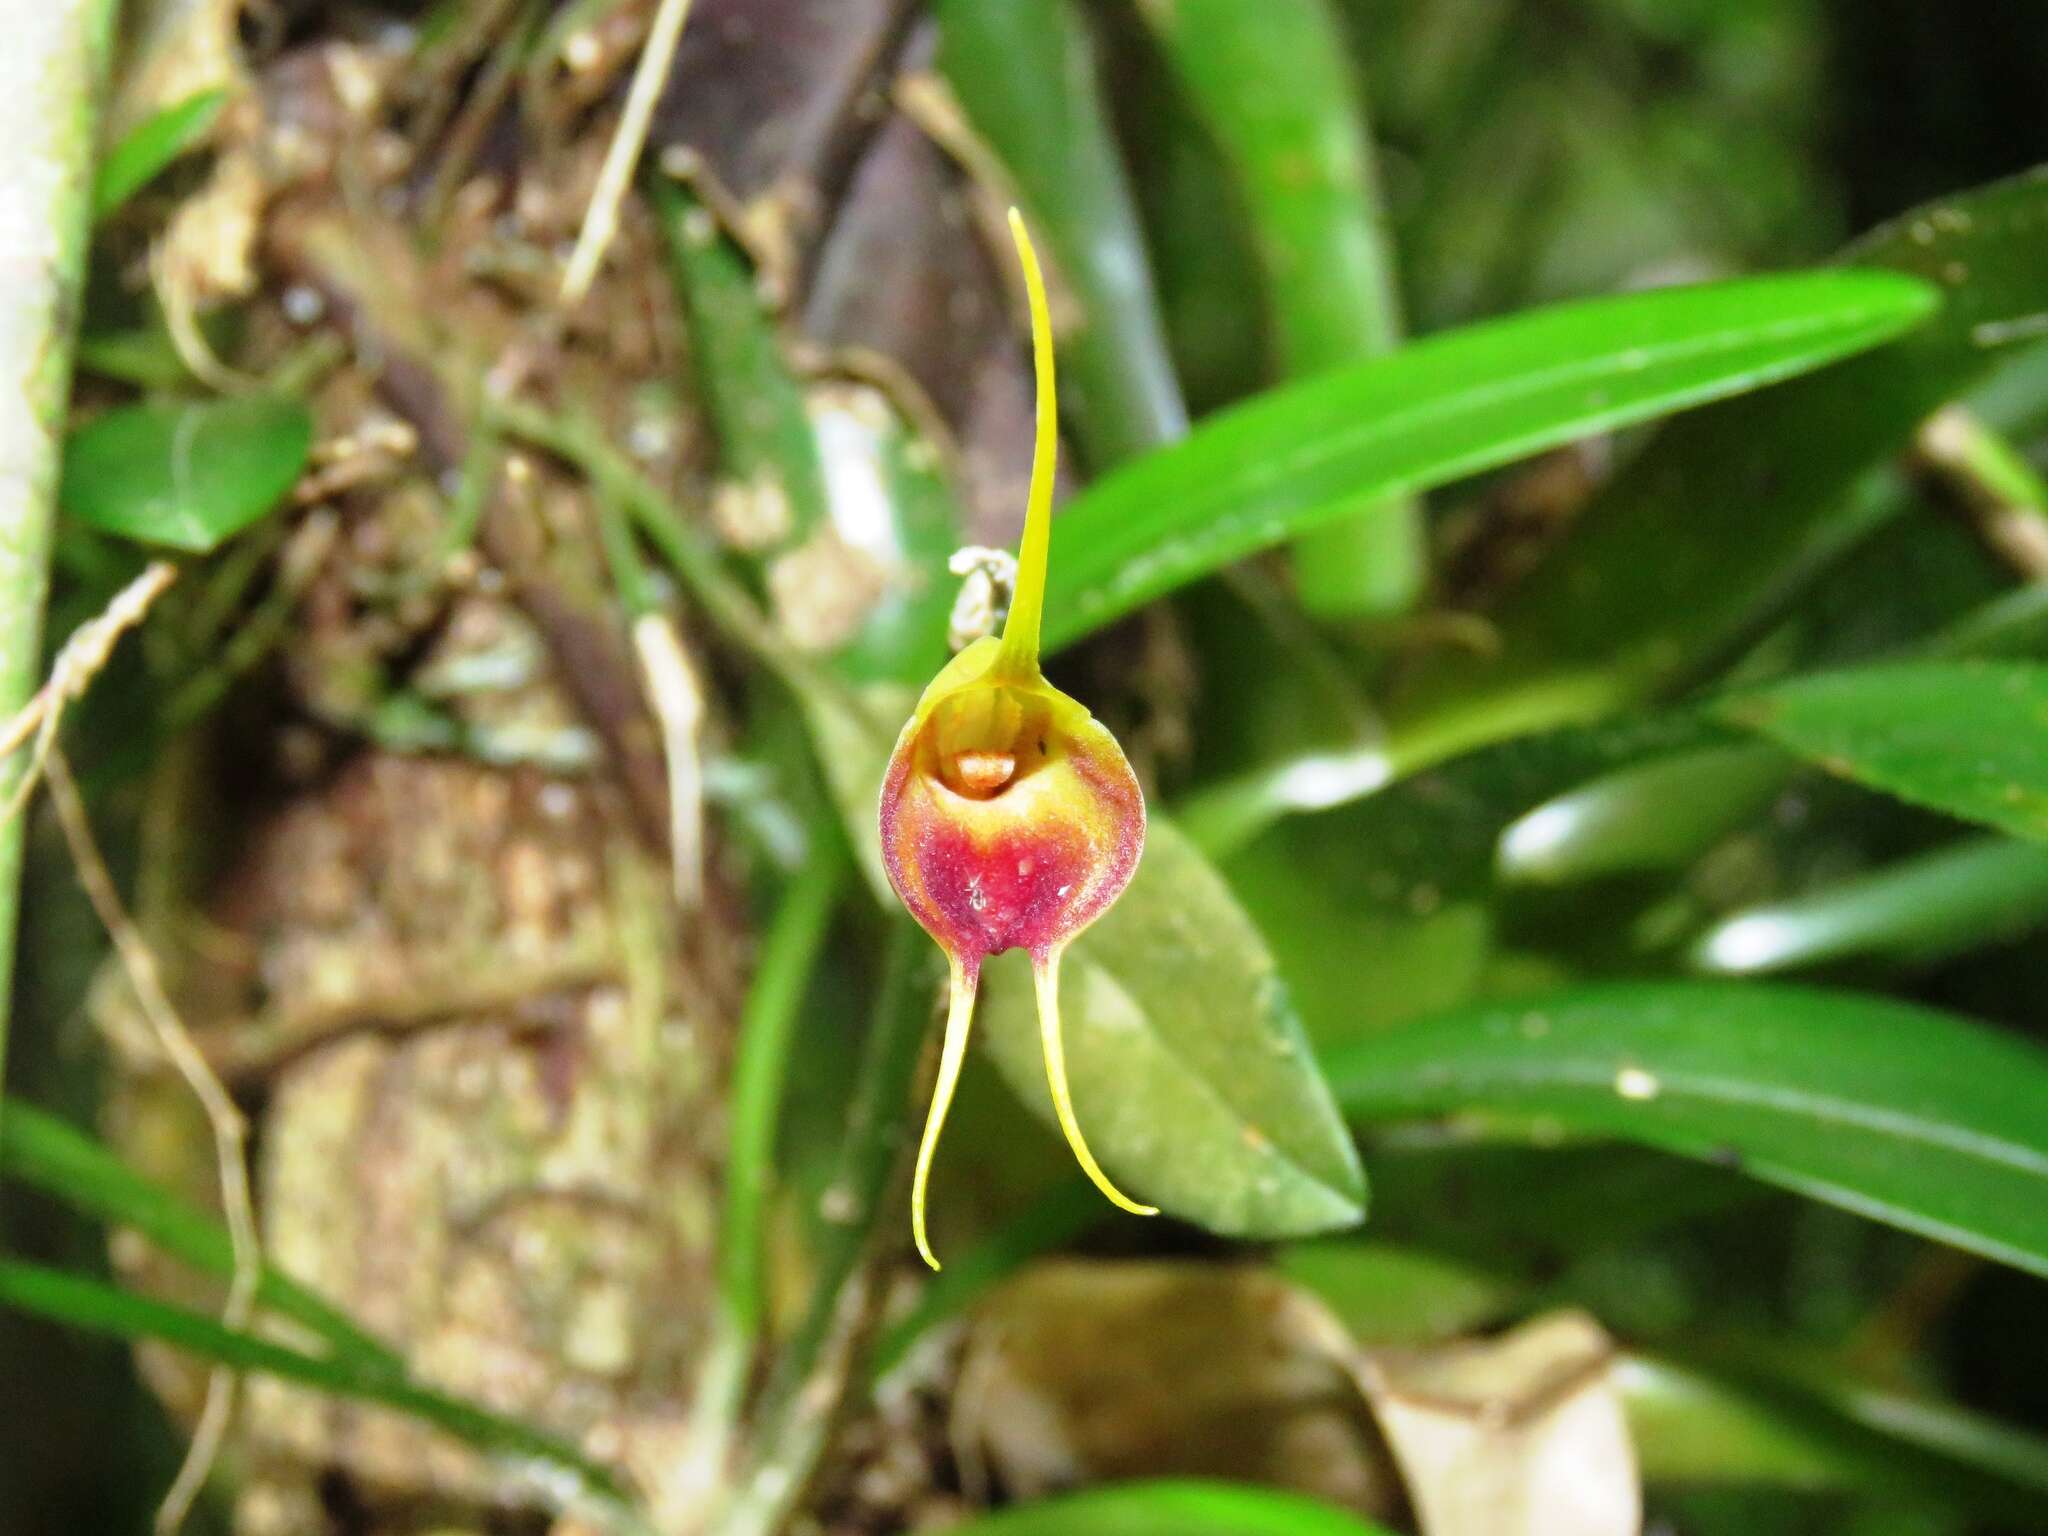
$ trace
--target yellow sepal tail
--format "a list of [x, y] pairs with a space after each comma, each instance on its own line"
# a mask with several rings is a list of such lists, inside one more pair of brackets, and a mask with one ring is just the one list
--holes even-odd
[[940, 1064], [916, 1161], [911, 1201], [913, 1233], [918, 1253], [933, 1271], [941, 1269], [927, 1238], [926, 1203], [931, 1168], [964, 1062], [979, 983], [978, 969], [971, 974], [956, 961], [951, 965], [949, 1009], [943, 1039]]
[[1073, 1154], [1095, 1187], [1117, 1207], [1136, 1216], [1158, 1215], [1158, 1208], [1135, 1202], [1115, 1187], [1100, 1167], [1084, 1139], [1071, 1099], [1065, 1065], [1059, 1002], [1059, 972], [1063, 946], [1049, 950], [1042, 959], [1034, 960], [1034, 976], [1043, 1050], [1050, 1088], [1058, 1121]]

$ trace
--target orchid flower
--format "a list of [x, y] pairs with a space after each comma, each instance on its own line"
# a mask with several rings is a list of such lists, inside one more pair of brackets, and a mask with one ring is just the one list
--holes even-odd
[[1001, 637], [985, 636], [960, 651], [928, 685], [894, 747], [879, 804], [881, 842], [888, 878], [909, 911], [946, 953], [950, 969], [950, 1000], [936, 1085], [916, 1163], [911, 1220], [918, 1252], [935, 1271], [939, 1266], [926, 1237], [926, 1203], [931, 1165], [964, 1060], [984, 958], [1020, 947], [1031, 956], [1045, 1064], [1057, 1119], [1084, 1172], [1112, 1203], [1137, 1215], [1157, 1214], [1118, 1191], [1100, 1168], [1080, 1129], [1067, 1084], [1059, 1009], [1059, 965], [1066, 946], [1120, 895], [1136, 868], [1144, 840], [1145, 812], [1140, 786], [1116, 740], [1080, 703], [1048, 684], [1040, 668], [1039, 645], [1050, 541], [1057, 429], [1053, 344], [1043, 277], [1024, 222], [1014, 208], [1009, 215], [1029, 301], [1037, 390], [1034, 456], [1013, 601]]

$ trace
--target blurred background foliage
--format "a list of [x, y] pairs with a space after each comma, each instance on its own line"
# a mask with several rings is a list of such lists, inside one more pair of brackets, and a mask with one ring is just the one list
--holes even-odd
[[[1979, 1536], [2048, 1529], [2048, 1045], [2038, 1004], [2048, 903], [2048, 602], [2048, 187], [2015, 178], [2048, 158], [2048, 16], [2015, 0], [1288, 0], [823, 6], [698, 2], [608, 272], [582, 308], [554, 289], [655, 7], [627, 3], [131, 7], [237, 44], [255, 76], [107, 126], [65, 464], [49, 652], [163, 550], [185, 561], [177, 585], [71, 712], [63, 737], [140, 930], [178, 957], [172, 990], [255, 1128], [274, 1328], [208, 1332], [230, 1262], [203, 1124], [153, 1069], [48, 805], [30, 813], [0, 1153], [0, 1531], [143, 1530], [179, 1464], [199, 1387], [138, 1335], [402, 1410], [496, 1459], [417, 1470], [338, 1406], [313, 1430], [261, 1397], [186, 1528], [422, 1532], [670, 1528], [879, 1532], [981, 1519], [991, 1533], [1611, 1531], [1627, 1514], [1459, 1512], [1447, 1484], [1539, 1485], [1544, 1434], [1496, 1435], [1447, 1476], [1415, 1403], [1490, 1402], [1451, 1422], [1548, 1426], [1560, 1401], [1613, 1408], [1634, 1462], [1579, 1425], [1552, 1464], [1671, 1536]], [[1070, 497], [1054, 550], [1055, 678], [1118, 730], [1155, 808], [1145, 872], [1073, 960], [1068, 990], [1077, 1096], [1110, 1169], [1180, 1219], [1138, 1225], [1081, 1196], [1043, 1113], [1027, 1001], [999, 967], [939, 1176], [940, 1278], [905, 1265], [898, 1164], [935, 976], [921, 939], [869, 893], [874, 773], [913, 690], [942, 660], [954, 545], [1015, 537], [1029, 395], [997, 248], [974, 234], [977, 201], [1017, 199], [1045, 237], [1063, 306]], [[592, 1080], [549, 1041], [603, 1039], [607, 986], [659, 1024], [606, 1091], [595, 1203], [658, 1213], [659, 1252], [549, 1234], [499, 1312], [464, 1317], [465, 1162], [545, 1183]], [[286, 1016], [294, 989], [382, 1041], [457, 1018], [476, 1052], [382, 1061], [391, 1168], [305, 1111], [329, 1039], [206, 1029]], [[182, 313], [162, 239], [269, 133], [255, 277]], [[286, 1180], [293, 1156], [353, 1168], [388, 1244], [446, 1264], [434, 1326], [382, 1304], [407, 1267], [348, 1269], [349, 1210]], [[501, 899], [409, 859], [469, 871], [541, 859], [545, 981], [526, 986]], [[1813, 276], [1465, 330], [1534, 307], [1832, 263], [1844, 252], [1926, 281]], [[510, 995], [370, 985], [389, 929]], [[843, 90], [850, 56], [877, 78], [850, 149], [799, 110]], [[550, 1375], [549, 1350], [586, 1345], [618, 1273], [624, 1356]], [[436, 1094], [532, 1058], [532, 1097], [480, 1111]], [[866, 495], [902, 582], [845, 558], [847, 498]], [[556, 832], [493, 842], [491, 797], [530, 798]], [[278, 123], [337, 152], [321, 173], [276, 164]], [[660, 1483], [699, 1457], [717, 1496]], [[368, 958], [304, 940], [354, 924]], [[457, 767], [377, 788], [383, 763]], [[676, 734], [675, 678], [709, 719]], [[167, 1281], [151, 1245], [214, 1279]]]

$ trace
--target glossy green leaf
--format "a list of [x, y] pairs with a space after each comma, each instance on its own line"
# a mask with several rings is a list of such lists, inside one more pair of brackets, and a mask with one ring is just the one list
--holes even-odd
[[1317, 815], [1289, 817], [1221, 860], [1221, 867], [1273, 948], [1314, 1040], [1322, 1047], [1457, 1005], [1476, 994], [1496, 953], [1497, 848], [1504, 833], [1528, 811], [1602, 777], [1671, 756], [1745, 747], [1741, 735], [1687, 713], [1674, 712], [1510, 740], [1407, 777], [1371, 795]]
[[0, 1305], [92, 1333], [130, 1340], [156, 1340], [234, 1369], [265, 1374], [321, 1392], [389, 1407], [444, 1431], [481, 1451], [523, 1462], [561, 1488], [598, 1499], [624, 1512], [630, 1497], [615, 1475], [591, 1462], [573, 1448], [526, 1425], [384, 1371], [309, 1355], [248, 1332], [234, 1330], [203, 1314], [155, 1300], [94, 1279], [29, 1264], [0, 1260]]
[[97, 170], [93, 191], [93, 217], [96, 223], [116, 211], [146, 184], [203, 141], [228, 101], [225, 89], [204, 90], [160, 110], [129, 131], [104, 157]]
[[807, 405], [824, 478], [827, 508], [839, 537], [862, 567], [878, 576], [881, 588], [855, 634], [832, 657], [838, 671], [857, 685], [896, 683], [920, 688], [948, 659], [949, 620], [959, 583], [948, 570], [948, 559], [960, 543], [963, 518], [956, 494], [942, 467], [944, 460], [880, 392], [865, 384], [836, 383], [813, 386]]
[[1694, 969], [1728, 975], [1778, 972], [1866, 955], [1922, 964], [2020, 935], [2048, 918], [2048, 848], [2000, 837], [1971, 838], [1788, 899], [1740, 911], [1715, 923], [1690, 944], [1690, 959]]
[[1442, 655], [1420, 669], [1391, 705], [1396, 755], [1409, 762], [1434, 760], [1486, 739], [1605, 714], [1702, 673], [1775, 613], [1802, 584], [1910, 502], [1886, 492], [1879, 478], [1925, 417], [2027, 346], [2048, 303], [2048, 177], [2029, 174], [1917, 209], [1850, 246], [1843, 260], [1938, 282], [1945, 298], [1937, 318], [1879, 351], [1765, 395], [1735, 400], [1670, 424], [1580, 514], [1570, 538], [1489, 617], [1500, 634], [1488, 657]]
[[312, 439], [312, 419], [302, 402], [270, 395], [185, 403], [123, 406], [96, 418], [66, 440], [59, 497], [64, 512], [90, 527], [142, 542], [192, 552], [210, 551], [274, 508], [305, 467]]
[[2048, 1051], [1957, 1017], [1872, 996], [1750, 983], [1618, 983], [1574, 990], [1519, 1006], [1476, 1006], [1351, 1044], [1327, 1062], [1331, 1080], [1348, 1115], [1366, 1122], [1444, 1115], [1473, 1130], [1616, 1137], [1737, 1166], [1752, 1176], [2034, 1272], [2048, 1272]]
[[[1092, 1146], [1112, 1178], [1172, 1213], [1223, 1234], [1268, 1237], [1310, 1234], [1353, 1225], [1364, 1217], [1365, 1176], [1263, 940], [1219, 876], [1168, 821], [1154, 819], [1136, 876], [1119, 901], [1073, 944], [1063, 965], [1061, 999], [1074, 1104]], [[1029, 977], [1020, 953], [991, 961], [982, 1009], [982, 1033], [1010, 1086], [1046, 1118], [1052, 1119]]]
[[1523, 814], [1500, 834], [1498, 868], [1503, 881], [1561, 884], [1618, 873], [1674, 867], [1694, 857], [1762, 809], [1783, 787], [1792, 766], [1785, 755], [1768, 747], [1741, 744], [1669, 754], [1600, 777]]
[[1388, 1536], [1386, 1530], [1338, 1509], [1292, 1494], [1270, 1489], [1194, 1480], [1170, 1480], [1116, 1485], [1021, 1505], [985, 1515], [953, 1528], [957, 1536]]
[[1834, 272], [1758, 278], [1623, 295], [1551, 307], [1427, 338], [1391, 355], [1271, 392], [1205, 420], [1183, 442], [1111, 473], [1068, 504], [1059, 523], [1047, 603], [1047, 642], [1064, 644], [1184, 582], [1355, 510], [1361, 501], [1434, 486], [1581, 437], [1782, 379], [1887, 340], [1933, 313], [1937, 300], [1926, 284], [1890, 273]]
[[954, 584], [945, 567], [959, 540], [960, 512], [938, 455], [877, 388], [847, 380], [807, 384], [794, 367], [750, 262], [692, 191], [662, 179], [650, 185], [677, 297], [691, 327], [697, 386], [709, 407], [729, 509], [753, 534], [739, 543], [738, 557], [772, 591], [777, 559], [811, 560], [819, 571], [838, 565], [841, 583], [876, 589], [853, 634], [826, 648], [837, 671], [855, 682], [920, 685], [943, 664]]
[[[0, 1173], [64, 1201], [85, 1214], [135, 1230], [169, 1254], [202, 1271], [224, 1277], [234, 1272], [233, 1242], [221, 1223], [137, 1174], [99, 1144], [61, 1120], [11, 1098], [0, 1105]], [[258, 1304], [313, 1331], [335, 1355], [372, 1369], [400, 1370], [399, 1358], [320, 1297], [269, 1265], [264, 1265], [256, 1293]]]
[[1106, 114], [1089, 29], [1074, 0], [939, 0], [937, 65], [981, 139], [994, 151], [1048, 248], [1055, 275], [1081, 309], [1079, 328], [1061, 340], [1062, 393], [1091, 466], [1098, 471], [1177, 439], [1186, 429], [1186, 411], [1164, 338], [1142, 234]]
[[1731, 722], [1755, 730], [1826, 771], [1936, 810], [2036, 840], [2048, 838], [2048, 667], [2009, 662], [1899, 664], [1818, 675], [1729, 699], [1718, 711]]

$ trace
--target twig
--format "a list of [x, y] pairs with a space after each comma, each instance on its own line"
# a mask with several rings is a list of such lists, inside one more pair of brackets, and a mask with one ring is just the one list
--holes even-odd
[[621, 118], [602, 165], [594, 193], [563, 281], [562, 300], [565, 305], [578, 304], [586, 294], [617, 227], [619, 209], [638, 162], [690, 8], [690, 0], [662, 0], [633, 76]]
[[2048, 483], [2013, 446], [1964, 407], [1951, 404], [1926, 420], [1915, 438], [1914, 453], [1922, 468], [1938, 481], [1958, 505], [1977, 537], [1997, 558], [2030, 583], [2048, 580]]
[[[212, 1128], [219, 1169], [224, 1216], [233, 1249], [233, 1269], [221, 1326], [240, 1333], [250, 1321], [262, 1272], [262, 1257], [246, 1162], [247, 1125], [241, 1113], [192, 1040], [168, 996], [152, 951], [130, 918], [97, 845], [85, 807], [61, 750], [50, 752], [46, 773], [51, 799], [85, 894], [112, 940], [126, 976], [160, 1049], [200, 1102]], [[183, 1464], [157, 1512], [154, 1529], [162, 1536], [177, 1532], [210, 1473], [232, 1414], [237, 1373], [224, 1365], [210, 1373], [204, 1405]]]
[[0, 759], [11, 755], [34, 735], [29, 760], [0, 812], [0, 827], [11, 821], [25, 807], [51, 753], [65, 706], [82, 696], [107, 661], [120, 637], [140, 622], [154, 602], [176, 577], [176, 568], [166, 562], [154, 562], [124, 588], [100, 615], [80, 626], [59, 650], [46, 683], [0, 732]]
[[678, 906], [687, 913], [701, 905], [704, 891], [704, 776], [700, 736], [706, 712], [702, 683], [672, 623], [664, 614], [649, 612], [634, 620], [632, 635], [647, 686], [650, 705], [660, 725], [669, 792], [672, 880]]

